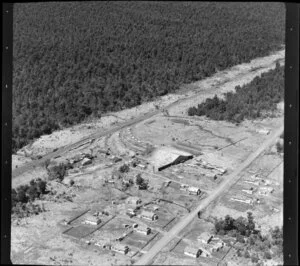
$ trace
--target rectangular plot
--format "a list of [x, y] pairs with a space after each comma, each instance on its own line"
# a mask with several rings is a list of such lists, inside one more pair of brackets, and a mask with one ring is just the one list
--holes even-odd
[[94, 231], [96, 229], [93, 227], [91, 227], [83, 225], [78, 225], [80, 226], [74, 227], [64, 233], [65, 234], [78, 239], [84, 237]]

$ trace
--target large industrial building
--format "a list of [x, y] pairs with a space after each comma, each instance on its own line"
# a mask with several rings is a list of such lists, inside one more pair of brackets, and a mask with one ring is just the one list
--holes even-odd
[[186, 161], [193, 158], [193, 155], [184, 151], [179, 150], [172, 147], [166, 146], [157, 149], [153, 151], [151, 156], [149, 160], [153, 167], [154, 167], [154, 171], [160, 171], [169, 167], [172, 165], [174, 165], [185, 162]]

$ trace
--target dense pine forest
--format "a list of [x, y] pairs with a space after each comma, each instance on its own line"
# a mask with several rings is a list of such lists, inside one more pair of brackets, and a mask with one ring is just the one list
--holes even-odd
[[17, 150], [36, 137], [79, 122], [88, 117], [100, 117], [103, 113], [135, 106], [159, 96], [177, 90], [181, 84], [199, 80], [211, 75], [215, 72], [269, 53], [284, 44], [285, 8], [283, 3], [252, 3], [176, 2], [70, 2], [20, 3], [14, 5], [13, 78], [13, 151]]
[[260, 77], [258, 76], [249, 83], [241, 87], [239, 86], [235, 87], [235, 92], [229, 92], [225, 94], [225, 99], [220, 99], [215, 94], [215, 97], [206, 99], [207, 100], [196, 107], [192, 107], [188, 109], [188, 115], [193, 116], [195, 115], [200, 116], [206, 116], [215, 120], [226, 120], [232, 122], [238, 123], [246, 119], [254, 119], [260, 117], [265, 111], [273, 111], [277, 108], [277, 104], [284, 99], [284, 67], [277, 64], [275, 69], [268, 71], [270, 72], [263, 73]]

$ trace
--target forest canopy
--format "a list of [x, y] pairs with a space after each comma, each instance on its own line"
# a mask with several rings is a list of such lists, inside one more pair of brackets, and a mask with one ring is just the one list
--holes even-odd
[[225, 120], [230, 122], [239, 123], [245, 119], [254, 119], [262, 116], [263, 112], [275, 111], [278, 103], [284, 99], [284, 67], [277, 64], [275, 69], [272, 70], [254, 78], [251, 82], [241, 87], [239, 86], [235, 87], [235, 92], [229, 92], [225, 94], [225, 99], [221, 99], [215, 95], [213, 98], [209, 98], [207, 99], [196, 107], [190, 107], [188, 110], [188, 115], [193, 116], [206, 116], [211, 119], [218, 120]]
[[131, 107], [178, 89], [180, 85], [207, 77], [215, 72], [268, 53], [279, 48], [284, 44], [285, 10], [283, 3], [258, 3], [184, 2], [140, 2], [106, 1], [92, 2], [78, 2], [14, 3], [13, 42], [13, 151], [17, 150], [33, 139], [56, 130], [82, 121], [88, 117], [100, 117], [103, 113]]

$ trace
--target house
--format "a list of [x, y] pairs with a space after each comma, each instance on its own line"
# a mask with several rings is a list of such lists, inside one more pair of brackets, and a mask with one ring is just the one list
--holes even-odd
[[81, 166], [87, 165], [92, 163], [92, 160], [88, 158], [84, 158], [82, 161], [81, 165], [83, 165]]
[[274, 190], [274, 188], [270, 187], [260, 187], [258, 193], [261, 195], [266, 195], [273, 192]]
[[201, 191], [198, 187], [188, 187], [188, 190], [189, 194], [198, 195], [202, 192]]
[[127, 209], [126, 214], [131, 218], [136, 215], [135, 210], [130, 208], [131, 209]]
[[171, 181], [169, 180], [170, 181], [165, 181], [164, 183], [164, 187], [168, 187], [170, 185]]
[[82, 160], [83, 159], [82, 155], [78, 154], [76, 155], [72, 158], [70, 159], [70, 163], [73, 164], [78, 162]]
[[227, 171], [227, 169], [224, 169], [220, 167], [216, 167], [214, 168], [222, 174], [222, 175], [226, 173]]
[[229, 200], [236, 201], [248, 204], [253, 204], [253, 200], [251, 199], [244, 199], [236, 198], [232, 198]]
[[180, 190], [187, 190], [187, 189], [189, 186], [185, 184], [181, 184], [180, 186]]
[[205, 247], [201, 247], [199, 248], [201, 253], [200, 252], [201, 257], [211, 257], [211, 253], [204, 248]]
[[126, 201], [127, 203], [128, 204], [136, 206], [137, 205], [141, 204], [142, 200], [141, 199], [137, 197], [131, 196], [132, 197], [128, 197]]
[[146, 235], [149, 235], [151, 232], [151, 228], [148, 227], [143, 225], [139, 225], [139, 226], [135, 228], [136, 232]]
[[124, 255], [128, 253], [129, 249], [129, 247], [125, 245], [119, 244], [121, 243], [117, 243], [111, 247], [111, 251], [112, 250], [119, 253], [124, 254]]
[[268, 129], [261, 128], [263, 129], [257, 129], [256, 132], [260, 134], [268, 135], [270, 132], [270, 130]]
[[257, 182], [246, 180], [243, 182], [250, 184], [258, 186], [260, 185], [260, 181], [255, 181]]
[[190, 246], [187, 246], [184, 250], [184, 254], [191, 257], [196, 258], [198, 258], [200, 256], [201, 252], [202, 251], [198, 248], [194, 248]]
[[245, 190], [243, 189], [242, 191], [248, 194], [252, 195], [253, 194], [253, 190]]
[[101, 219], [99, 217], [91, 215], [92, 214], [88, 214], [86, 217], [85, 221], [84, 222], [84, 223], [93, 225], [97, 225], [101, 223]]
[[201, 243], [207, 244], [213, 239], [213, 235], [211, 235], [211, 234], [207, 232], [204, 232], [200, 234], [197, 239], [199, 240], [197, 241], [203, 242]]
[[155, 205], [153, 205], [152, 208], [153, 211], [155, 211], [159, 209], [159, 206]]
[[140, 215], [140, 217], [144, 219], [153, 221], [158, 219], [158, 215], [153, 212], [149, 211], [143, 210]]
[[116, 163], [122, 160], [122, 159], [118, 157], [115, 157], [112, 159], [114, 163]]
[[267, 186], [271, 185], [274, 183], [270, 180], [266, 180], [266, 179], [261, 181]]
[[210, 250], [210, 252], [216, 252], [220, 250], [220, 249], [224, 247], [224, 243], [219, 241], [211, 245]]
[[144, 170], [148, 167], [147, 166], [143, 164], [137, 164], [138, 167]]

